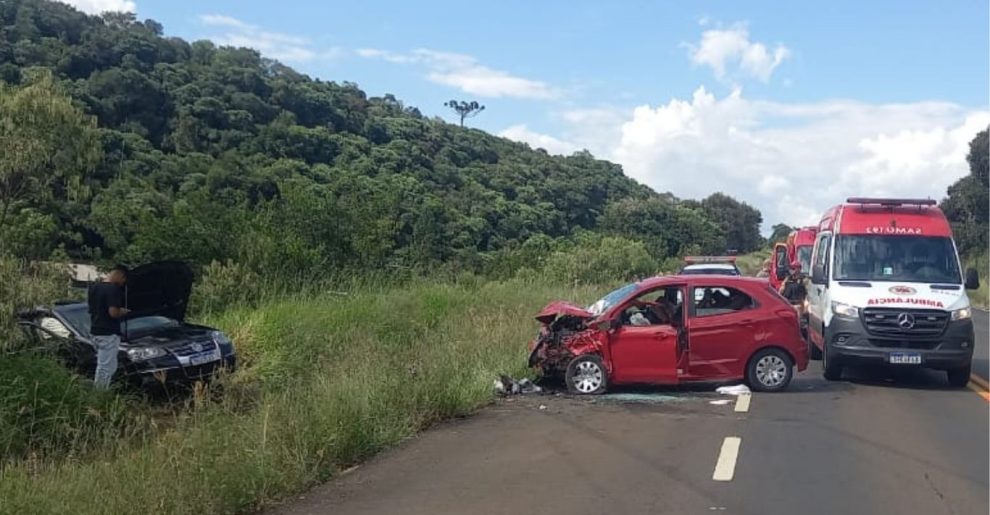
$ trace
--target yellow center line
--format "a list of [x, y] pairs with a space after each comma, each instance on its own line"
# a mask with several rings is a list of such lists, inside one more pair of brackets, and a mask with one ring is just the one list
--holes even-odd
[[985, 399], [986, 401], [990, 402], [990, 391], [986, 388], [985, 388], [978, 384], [974, 381], [972, 381], [966, 386], [970, 389]]
[[970, 381], [981, 387], [985, 390], [990, 390], [990, 384], [986, 380], [979, 376], [975, 374], [971, 374]]

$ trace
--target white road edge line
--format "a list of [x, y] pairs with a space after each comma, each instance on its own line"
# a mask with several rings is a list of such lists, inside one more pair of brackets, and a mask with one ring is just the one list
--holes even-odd
[[720, 452], [712, 478], [715, 481], [732, 481], [735, 467], [741, 442], [741, 438], [737, 437], [726, 437], [722, 444]]
[[743, 394], [738, 396], [734, 408], [734, 412], [748, 412], [750, 405], [751, 398], [751, 394]]

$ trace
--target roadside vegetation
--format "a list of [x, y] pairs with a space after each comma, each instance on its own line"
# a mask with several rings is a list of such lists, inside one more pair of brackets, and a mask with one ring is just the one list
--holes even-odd
[[[594, 287], [556, 287], [533, 281], [477, 282], [466, 279], [459, 283], [415, 282], [387, 291], [368, 286], [360, 290], [303, 299], [271, 300], [256, 308], [235, 308], [205, 318], [233, 335], [245, 367], [220, 383], [224, 395], [194, 395], [188, 408], [150, 421], [120, 414], [119, 406], [131, 401], [101, 398], [57, 368], [19, 372], [19, 366], [0, 368], [0, 384], [5, 384], [10, 374], [60, 378], [58, 384], [22, 389], [4, 400], [14, 409], [54, 400], [64, 403], [64, 412], [29, 412], [22, 416], [40, 416], [37, 449], [60, 446], [60, 453], [22, 459], [7, 458], [0, 473], [1, 511], [13, 513], [231, 513], [257, 507], [300, 491], [442, 419], [468, 414], [491, 400], [493, 379], [500, 373], [525, 374], [526, 342], [537, 328], [531, 316], [550, 298], [568, 298], [591, 302], [602, 290]], [[138, 407], [138, 412], [151, 413], [152, 407]], [[66, 441], [62, 434], [79, 435]]]

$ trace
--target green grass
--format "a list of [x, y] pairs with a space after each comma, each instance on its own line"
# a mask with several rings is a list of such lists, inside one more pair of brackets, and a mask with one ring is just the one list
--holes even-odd
[[755, 276], [762, 267], [763, 261], [767, 259], [772, 252], [768, 249], [763, 249], [747, 254], [738, 256], [736, 262], [737, 266], [744, 275], [751, 276]]
[[977, 306], [986, 309], [990, 306], [990, 261], [987, 254], [982, 255], [965, 259], [966, 268], [975, 268], [980, 273], [980, 287], [978, 290], [967, 292], [972, 303]]
[[462, 285], [412, 284], [395, 290], [270, 302], [260, 307], [231, 310], [207, 320], [233, 334], [245, 367], [225, 380], [223, 395], [215, 402], [200, 401], [161, 426], [153, 437], [123, 437], [93, 453], [60, 459], [22, 459], [8, 462], [0, 473], [0, 511], [7, 513], [230, 513], [254, 509], [303, 490], [440, 420], [467, 414], [491, 401], [493, 379], [500, 373], [525, 374], [526, 342], [535, 334], [534, 312], [553, 297], [592, 301], [600, 291], [590, 287], [557, 288], [522, 282], [475, 284], [469, 281]]

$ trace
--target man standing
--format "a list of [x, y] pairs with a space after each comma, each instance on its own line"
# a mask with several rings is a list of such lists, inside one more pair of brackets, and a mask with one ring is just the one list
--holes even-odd
[[127, 280], [128, 269], [122, 265], [116, 265], [107, 275], [102, 282], [92, 285], [88, 292], [88, 308], [90, 316], [92, 341], [97, 353], [97, 365], [94, 380], [97, 389], [107, 389], [118, 365], [117, 358], [120, 342], [120, 321], [128, 312], [123, 303], [123, 287]]
[[807, 278], [802, 272], [802, 267], [800, 263], [795, 261], [790, 266], [790, 273], [781, 286], [779, 291], [792, 305], [799, 306], [799, 311], [803, 312], [803, 304], [807, 297], [808, 289], [810, 284]]

